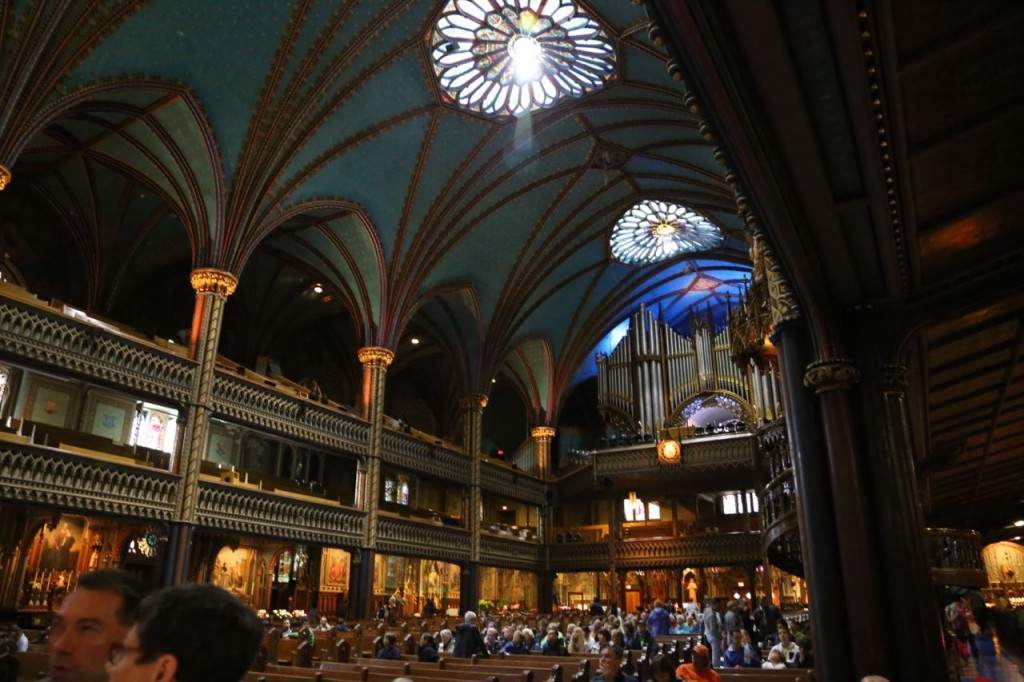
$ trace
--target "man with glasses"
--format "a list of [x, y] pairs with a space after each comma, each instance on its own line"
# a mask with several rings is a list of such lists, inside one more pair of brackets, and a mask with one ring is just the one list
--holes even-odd
[[123, 642], [111, 648], [107, 670], [111, 682], [238, 682], [251, 666], [263, 637], [263, 624], [252, 610], [228, 592], [213, 585], [178, 585], [160, 590], [143, 600], [134, 627], [129, 630]]
[[139, 578], [120, 570], [104, 569], [81, 574], [75, 589], [63, 601], [51, 624], [48, 641], [50, 679], [54, 682], [107, 682], [105, 665], [112, 646], [122, 640], [134, 623], [136, 611], [145, 591], [145, 586]]

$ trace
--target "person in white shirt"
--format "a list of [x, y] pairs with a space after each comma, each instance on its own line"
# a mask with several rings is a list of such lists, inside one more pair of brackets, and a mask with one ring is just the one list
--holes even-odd
[[780, 623], [778, 627], [778, 631], [780, 643], [772, 647], [771, 651], [778, 651], [782, 657], [785, 667], [790, 668], [800, 667], [800, 647], [793, 640], [792, 635], [787, 626]]

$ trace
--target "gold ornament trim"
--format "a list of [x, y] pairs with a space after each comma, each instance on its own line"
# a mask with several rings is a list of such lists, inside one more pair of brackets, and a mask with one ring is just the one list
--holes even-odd
[[190, 276], [191, 284], [197, 293], [211, 293], [229, 297], [238, 287], [238, 278], [230, 272], [212, 268], [201, 268], [193, 271]]
[[551, 426], [538, 426], [532, 428], [530, 432], [531, 438], [535, 440], [550, 440], [556, 435], [556, 428]]
[[488, 395], [473, 393], [475, 394], [467, 394], [459, 399], [460, 405], [464, 410], [482, 410], [487, 407], [488, 401]]
[[858, 383], [861, 377], [861, 372], [850, 360], [842, 359], [817, 361], [807, 366], [803, 381], [805, 387], [813, 387], [818, 394], [832, 390], [845, 390], [851, 388], [853, 384]]
[[389, 349], [382, 347], [362, 347], [357, 352], [359, 361], [362, 365], [372, 367], [381, 367], [385, 368], [389, 366], [395, 357], [395, 353]]
[[0, 164], [0, 191], [4, 190], [12, 178], [12, 173], [7, 167]]
[[659, 463], [669, 465], [676, 465], [680, 463], [682, 451], [680, 443], [673, 439], [662, 439], [657, 446], [657, 451]]

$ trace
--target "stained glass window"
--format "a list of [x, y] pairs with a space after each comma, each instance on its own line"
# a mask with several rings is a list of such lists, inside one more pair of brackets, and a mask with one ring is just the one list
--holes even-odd
[[398, 502], [403, 505], [409, 506], [410, 488], [408, 480], [403, 477], [399, 482], [398, 497]]
[[394, 477], [390, 475], [385, 477], [384, 486], [384, 498], [386, 502], [395, 502], [397, 495], [397, 483]]
[[493, 117], [518, 116], [529, 111], [553, 106], [564, 97], [580, 97], [601, 88], [613, 75], [615, 60], [614, 46], [595, 19], [585, 13], [571, 0], [449, 0], [436, 25], [431, 40], [431, 57], [442, 91], [461, 108]]
[[681, 205], [661, 201], [645, 200], [631, 207], [615, 225], [611, 238], [612, 257], [627, 264], [648, 264], [664, 260], [680, 254], [709, 250], [720, 246], [724, 240], [721, 230], [704, 217]]
[[127, 553], [131, 556], [150, 558], [156, 557], [156, 548], [150, 541], [150, 537], [143, 535], [130, 540]]

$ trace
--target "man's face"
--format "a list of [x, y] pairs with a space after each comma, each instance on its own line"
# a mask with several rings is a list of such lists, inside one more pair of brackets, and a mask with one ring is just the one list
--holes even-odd
[[743, 638], [742, 634], [738, 629], [732, 633], [732, 642], [733, 648], [738, 649], [743, 648]]
[[614, 650], [610, 647], [606, 647], [599, 653], [599, 667], [605, 679], [608, 680], [615, 678], [619, 671], [621, 666], [621, 662]]
[[[168, 654], [164, 654], [149, 662], [139, 662], [140, 653], [139, 648], [139, 641], [136, 628], [132, 628], [127, 634], [122, 643], [116, 644], [112, 648], [106, 668], [110, 682], [151, 682], [156, 679], [162, 668], [167, 666], [174, 658]], [[171, 679], [173, 674], [165, 678]]]
[[119, 623], [116, 613], [122, 604], [122, 598], [114, 592], [79, 589], [71, 593], [63, 602], [59, 612], [55, 615], [48, 643], [50, 676], [53, 682], [105, 682], [107, 675], [105, 667], [112, 645], [121, 642], [129, 628]]

